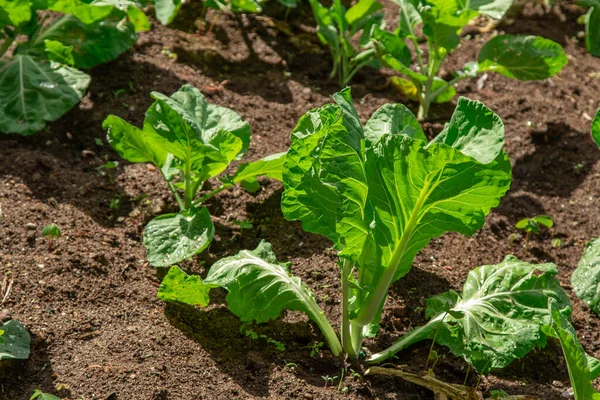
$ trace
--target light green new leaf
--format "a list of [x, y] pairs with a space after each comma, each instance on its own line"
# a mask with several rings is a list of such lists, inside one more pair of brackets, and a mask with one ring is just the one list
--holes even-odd
[[198, 275], [189, 275], [184, 272], [177, 266], [172, 266], [167, 274], [163, 279], [158, 291], [158, 297], [162, 300], [168, 302], [177, 302], [190, 305], [205, 307], [209, 304], [210, 300], [209, 291], [214, 288], [219, 286], [206, 284]]
[[[237, 255], [221, 259], [213, 265], [204, 281], [192, 278], [177, 269], [172, 269], [161, 287], [161, 293], [165, 300], [183, 302], [189, 304], [204, 305], [204, 292], [212, 287], [221, 286], [229, 292], [226, 298], [230, 310], [246, 323], [265, 322], [277, 318], [284, 309], [303, 312], [319, 325], [328, 338], [337, 338], [315, 300], [309, 288], [298, 278], [291, 275], [287, 264], [278, 263], [269, 243], [262, 241], [254, 251], [246, 250], [240, 251]], [[335, 356], [341, 352], [340, 342], [335, 343], [329, 342]], [[199, 293], [199, 297], [195, 298], [193, 294], [194, 286]]]
[[0, 0], [0, 28], [9, 25], [17, 27], [22, 24], [28, 22], [31, 18], [31, 2], [20, 0]]
[[60, 398], [50, 394], [41, 392], [39, 389], [36, 389], [30, 400], [61, 400]]
[[154, 4], [155, 6], [155, 11], [157, 19], [164, 25], [170, 24], [174, 19], [177, 14], [183, 3], [181, 0], [155, 0]]
[[600, 108], [597, 112], [595, 117], [592, 123], [591, 132], [592, 137], [597, 146], [600, 147]]
[[383, 8], [383, 6], [375, 0], [359, 0], [358, 2], [348, 9], [345, 15], [346, 20], [351, 26], [356, 24], [367, 18], [371, 15]]
[[68, 65], [72, 67], [75, 63], [72, 51], [74, 47], [70, 46], [66, 46], [60, 42], [53, 40], [49, 40], [45, 39], [44, 42], [44, 49], [46, 56], [49, 60]]
[[504, 144], [504, 126], [501, 119], [481, 102], [470, 100], [460, 96], [456, 109], [449, 122], [442, 131], [431, 143], [444, 143], [460, 151], [464, 154], [472, 157], [478, 161], [485, 164], [492, 162], [497, 156], [501, 150]]
[[4, 332], [0, 337], [0, 360], [7, 359], [28, 359], [30, 352], [30, 335], [22, 324], [15, 320], [11, 320], [0, 326], [0, 330]]
[[450, 52], [456, 48], [460, 43], [460, 34], [463, 28], [474, 18], [480, 13], [471, 9], [465, 8], [465, 4], [459, 0], [428, 0], [427, 5], [420, 10], [423, 23], [423, 33], [426, 34], [436, 49], [442, 48], [446, 52]]
[[506, 367], [513, 361], [526, 355], [535, 347], [544, 347], [548, 339], [541, 328], [552, 321], [549, 305], [549, 300], [554, 298], [561, 313], [569, 315], [571, 310], [568, 297], [555, 277], [558, 271], [553, 263], [535, 265], [521, 261], [512, 256], [507, 256], [502, 263], [495, 265], [486, 265], [475, 269], [469, 273], [461, 295], [451, 291], [427, 299], [426, 317], [432, 318], [428, 324], [404, 335], [390, 348], [369, 358], [369, 362], [380, 362], [418, 341], [435, 338], [439, 344], [449, 347], [452, 352], [477, 368], [480, 373], [486, 373], [493, 369]]
[[574, 395], [575, 400], [600, 400], [600, 392], [596, 391], [592, 385], [592, 374], [590, 369], [589, 358], [577, 338], [577, 333], [567, 318], [561, 312], [560, 305], [555, 304], [557, 302], [551, 301], [552, 320], [548, 325], [552, 327], [561, 344], [567, 365]]
[[591, 240], [586, 246], [585, 250], [576, 270], [573, 273], [571, 280], [574, 292], [580, 298], [596, 313], [600, 314], [600, 238], [596, 238]]
[[263, 176], [281, 181], [282, 180], [283, 166], [287, 152], [283, 152], [270, 155], [259, 160], [252, 162], [244, 163], [239, 166], [233, 178], [233, 183], [239, 183], [247, 190], [251, 192], [258, 190], [259, 186], [257, 179], [259, 176]]
[[115, 59], [130, 48], [138, 40], [134, 27], [131, 23], [123, 21], [120, 13], [115, 11], [114, 13], [100, 21], [86, 24], [72, 16], [63, 17], [40, 35], [33, 44], [33, 46], [43, 47], [47, 40], [57, 41], [71, 48], [74, 65], [79, 68], [91, 68], [95, 66]]
[[26, 55], [18, 54], [10, 58], [0, 61], [0, 132], [9, 133], [17, 133], [25, 135], [33, 134], [44, 127], [46, 121], [54, 121], [78, 103], [83, 96], [90, 82], [90, 77], [85, 73], [64, 65]]
[[144, 231], [143, 241], [147, 251], [147, 259], [153, 267], [165, 267], [182, 261], [204, 250], [212, 241], [214, 234], [214, 226], [207, 208], [203, 207], [198, 210], [192, 209], [184, 213], [162, 215], [149, 222]]
[[538, 36], [504, 35], [500, 35], [491, 39], [481, 48], [478, 58], [479, 72], [491, 71], [496, 72], [508, 77], [523, 80], [540, 80], [549, 78], [561, 71], [568, 61], [562, 46], [555, 42]]

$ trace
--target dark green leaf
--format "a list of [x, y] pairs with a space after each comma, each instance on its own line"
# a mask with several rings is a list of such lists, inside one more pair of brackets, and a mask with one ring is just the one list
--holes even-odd
[[59, 227], [55, 224], [50, 224], [46, 226], [45, 226], [42, 231], [42, 236], [47, 237], [52, 237], [57, 238], [61, 237], [61, 232]]
[[562, 47], [556, 42], [537, 36], [524, 36], [500, 35], [491, 39], [481, 48], [478, 58], [480, 72], [489, 71], [497, 72], [505, 76], [522, 80], [538, 80], [550, 78], [562, 70], [567, 63], [567, 57]]
[[595, 117], [592, 123], [591, 132], [592, 137], [597, 146], [600, 148], [600, 108], [597, 112]]
[[203, 207], [198, 210], [194, 209], [184, 213], [162, 215], [149, 222], [144, 231], [144, 245], [147, 250], [148, 261], [155, 267], [165, 267], [182, 261], [204, 250], [212, 241], [214, 234], [214, 226], [207, 208]]
[[586, 247], [577, 268], [573, 273], [571, 280], [574, 292], [596, 313], [600, 314], [600, 238], [590, 240]]
[[30, 335], [22, 324], [15, 320], [11, 320], [0, 326], [0, 330], [4, 332], [0, 337], [2, 339], [0, 342], [0, 360], [7, 359], [28, 359], [30, 352]]
[[91, 79], [87, 74], [67, 66], [26, 55], [19, 55], [0, 61], [0, 79], [3, 83], [0, 87], [0, 132], [9, 133], [32, 134], [44, 127], [46, 121], [54, 121], [65, 113], [78, 103], [83, 96]]
[[589, 52], [596, 57], [600, 57], [600, 3], [591, 8], [588, 14], [586, 29], [586, 45]]

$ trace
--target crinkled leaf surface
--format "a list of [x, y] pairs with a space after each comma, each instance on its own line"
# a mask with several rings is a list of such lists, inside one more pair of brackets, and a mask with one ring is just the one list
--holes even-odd
[[15, 320], [11, 320], [0, 326], [0, 330], [5, 331], [0, 337], [0, 360], [7, 359], [28, 359], [30, 352], [30, 335], [22, 324]]
[[[509, 188], [511, 177], [510, 161], [498, 146], [487, 146], [486, 141], [476, 141], [469, 150], [461, 136], [475, 134], [468, 129], [461, 130], [450, 144], [436, 142], [428, 146], [414, 116], [401, 106], [384, 106], [375, 113], [364, 129], [353, 106], [349, 90], [345, 90], [334, 96], [336, 103], [307, 113], [292, 133], [292, 143], [284, 165], [283, 181], [285, 189], [281, 207], [288, 220], [301, 220], [305, 230], [325, 235], [333, 241], [343, 257], [349, 258], [359, 270], [359, 278], [353, 290], [352, 315], [357, 316], [365, 304], [370, 303], [378, 285], [387, 286], [410, 270], [414, 256], [433, 238], [449, 231], [472, 234], [483, 225], [486, 216]], [[461, 146], [473, 153], [479, 150], [481, 157], [493, 160], [486, 165], [461, 152]], [[483, 131], [489, 126], [487, 119], [482, 117]], [[478, 109], [493, 119], [490, 110]]]
[[0, 0], [0, 28], [9, 25], [16, 27], [31, 20], [31, 3], [27, 1], [17, 0]]
[[199, 209], [192, 209], [184, 213], [162, 215], [149, 222], [144, 231], [143, 239], [147, 252], [147, 257], [150, 264], [156, 267], [165, 267], [182, 261], [204, 250], [212, 241], [214, 234], [214, 226], [207, 208], [203, 207]]
[[72, 47], [71, 53], [74, 61], [74, 65], [80, 68], [89, 68], [115, 59], [131, 47], [137, 41], [137, 37], [134, 26], [130, 23], [122, 20], [123, 18], [118, 11], [100, 21], [86, 24], [71, 15], [63, 17], [40, 35], [33, 45], [43, 46], [45, 40], [53, 40]]
[[585, 303], [589, 305], [592, 310], [600, 315], [600, 238], [595, 238], [587, 244], [582, 257], [577, 267], [572, 276], [571, 281], [574, 291]]
[[591, 132], [592, 137], [597, 146], [600, 148], [600, 108], [597, 112], [595, 117], [592, 123]]
[[[299, 278], [290, 274], [288, 264], [278, 262], [270, 244], [262, 241], [255, 250], [244, 250], [233, 256], [224, 258], [213, 264], [204, 282], [196, 277], [191, 277], [174, 267], [170, 271], [160, 288], [159, 297], [167, 301], [174, 301], [203, 306], [208, 304], [207, 294], [210, 288], [219, 286], [225, 288], [228, 292], [226, 299], [230, 310], [246, 323], [265, 322], [276, 318], [285, 310], [299, 311], [306, 314], [321, 327], [322, 331], [331, 333], [327, 337], [335, 338], [335, 335], [309, 289]], [[339, 349], [335, 351], [332, 345], [333, 353], [339, 353]]]
[[25, 55], [18, 54], [10, 58], [0, 61], [0, 132], [9, 133], [32, 134], [44, 127], [46, 121], [54, 121], [78, 103], [83, 96], [91, 78], [86, 74], [73, 68], [43, 59]]
[[493, 38], [484, 44], [479, 53], [478, 59], [479, 65], [479, 72], [491, 71], [496, 72], [508, 77], [523, 80], [538, 80], [550, 78], [562, 70], [567, 63], [567, 57], [562, 47], [557, 42], [537, 36], [509, 35], [501, 35]]
[[574, 395], [575, 400], [600, 400], [600, 392], [596, 391], [592, 385], [592, 379], [591, 367], [589, 364], [589, 358], [578, 340], [576, 332], [569, 320], [560, 312], [560, 306], [552, 301], [552, 320], [550, 324], [561, 344], [567, 365]]
[[283, 165], [287, 152], [283, 152], [270, 155], [259, 160], [252, 162], [244, 163], [239, 166], [233, 178], [233, 183], [241, 183], [245, 189], [252, 192], [258, 190], [259, 186], [256, 177], [263, 176], [281, 181], [282, 179]]
[[560, 312], [568, 316], [571, 310], [568, 297], [555, 278], [557, 271], [555, 264], [542, 264], [536, 265], [521, 261], [512, 256], [507, 256], [503, 263], [478, 267], [469, 273], [460, 296], [454, 290], [427, 299], [426, 317], [432, 318], [428, 324], [404, 335], [389, 349], [371, 357], [370, 361], [379, 362], [414, 343], [426, 339], [431, 339], [435, 336], [438, 343], [449, 347], [453, 354], [463, 358], [477, 368], [480, 373], [486, 373], [493, 369], [506, 367], [513, 361], [526, 355], [536, 346], [544, 348], [547, 338], [541, 327], [552, 322], [548, 300], [554, 299]]
[[462, 97], [460, 97], [456, 109], [449, 122], [442, 131], [431, 143], [444, 143], [455, 148], [464, 154], [472, 157], [478, 161], [485, 164], [492, 162], [504, 145], [504, 126], [502, 120], [482, 103]]

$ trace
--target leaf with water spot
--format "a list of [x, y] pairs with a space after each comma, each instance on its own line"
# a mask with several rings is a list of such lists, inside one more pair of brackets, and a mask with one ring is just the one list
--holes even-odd
[[0, 327], [3, 332], [0, 343], [0, 360], [5, 359], [26, 359], [29, 357], [30, 349], [30, 335], [22, 324], [15, 320], [11, 320], [0, 326]]

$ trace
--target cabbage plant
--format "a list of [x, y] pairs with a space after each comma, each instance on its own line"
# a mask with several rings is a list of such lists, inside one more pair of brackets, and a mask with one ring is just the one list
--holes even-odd
[[[503, 0], [463, 2], [458, 0], [394, 0], [400, 7], [400, 21], [398, 29], [393, 34], [380, 29], [373, 34], [377, 40], [381, 60], [388, 66], [400, 72], [406, 78], [398, 78], [395, 82], [397, 87], [409, 98], [419, 102], [418, 119], [428, 118], [431, 104], [448, 102], [456, 95], [454, 85], [462, 79], [473, 78], [482, 73], [495, 72], [508, 77], [520, 80], [539, 80], [548, 78], [558, 73], [567, 63], [567, 56], [559, 44], [541, 37], [516, 35], [499, 35], [486, 42], [480, 50], [477, 61], [468, 62], [449, 82], [438, 76], [442, 65], [448, 55], [459, 47], [461, 38], [460, 34], [463, 28], [476, 17], [483, 14], [495, 18], [501, 18], [513, 2]], [[419, 37], [415, 28], [420, 25], [427, 42], [427, 59], [419, 47]], [[417, 69], [411, 68], [413, 57], [407, 43], [411, 43], [416, 55]]]
[[[84, 95], [91, 79], [83, 70], [114, 59], [133, 45], [137, 39], [137, 32], [149, 29], [150, 25], [147, 18], [134, 2], [122, 0], [96, 0], [91, 2], [79, 0], [42, 0], [26, 1], [0, 0], [0, 112], [0, 132], [28, 135], [42, 129], [47, 121], [54, 121], [76, 105]], [[44, 24], [46, 17], [41, 16], [43, 11], [51, 11], [66, 14], [49, 24]]]
[[502, 149], [504, 142], [504, 127], [499, 117], [481, 103], [460, 97], [453, 117], [440, 134], [429, 142], [414, 115], [402, 104], [387, 104], [376, 111], [364, 126], [359, 119], [348, 88], [334, 95], [335, 103], [305, 113], [291, 135], [291, 145], [284, 160], [282, 210], [287, 220], [299, 220], [306, 231], [321, 234], [333, 242], [338, 252], [340, 269], [342, 309], [341, 342], [308, 288], [299, 278], [290, 274], [289, 265], [278, 262], [268, 243], [261, 243], [255, 251], [246, 250], [215, 263], [204, 280], [187, 274], [173, 266], [159, 289], [159, 297], [164, 300], [204, 306], [208, 305], [210, 289], [221, 285], [228, 291], [227, 302], [231, 310], [245, 322], [264, 322], [277, 317], [285, 309], [304, 312], [320, 327], [333, 354], [346, 353], [353, 358], [360, 355], [364, 338], [376, 335], [389, 286], [409, 272], [416, 254], [434, 238], [450, 231], [472, 236], [484, 224], [486, 216], [508, 190], [511, 182], [510, 160]]
[[[144, 231], [144, 244], [147, 250], [148, 261], [155, 267], [165, 267], [186, 259], [204, 250], [213, 239], [214, 228], [209, 211], [203, 204], [217, 194], [239, 183], [251, 192], [260, 188], [256, 178], [264, 176], [280, 180], [285, 153], [275, 154], [254, 162], [240, 164], [233, 175], [222, 174], [231, 163], [241, 159], [248, 149], [250, 142], [250, 125], [231, 109], [208, 103], [199, 90], [189, 85], [185, 85], [170, 97], [157, 92], [151, 94], [155, 101], [147, 111], [142, 130], [113, 115], [109, 115], [102, 125], [108, 131], [107, 140], [120, 156], [131, 162], [150, 162], [160, 170], [180, 209], [178, 213], [161, 215], [149, 222]], [[203, 185], [208, 179], [220, 176], [221, 183], [217, 188], [198, 196]]]

